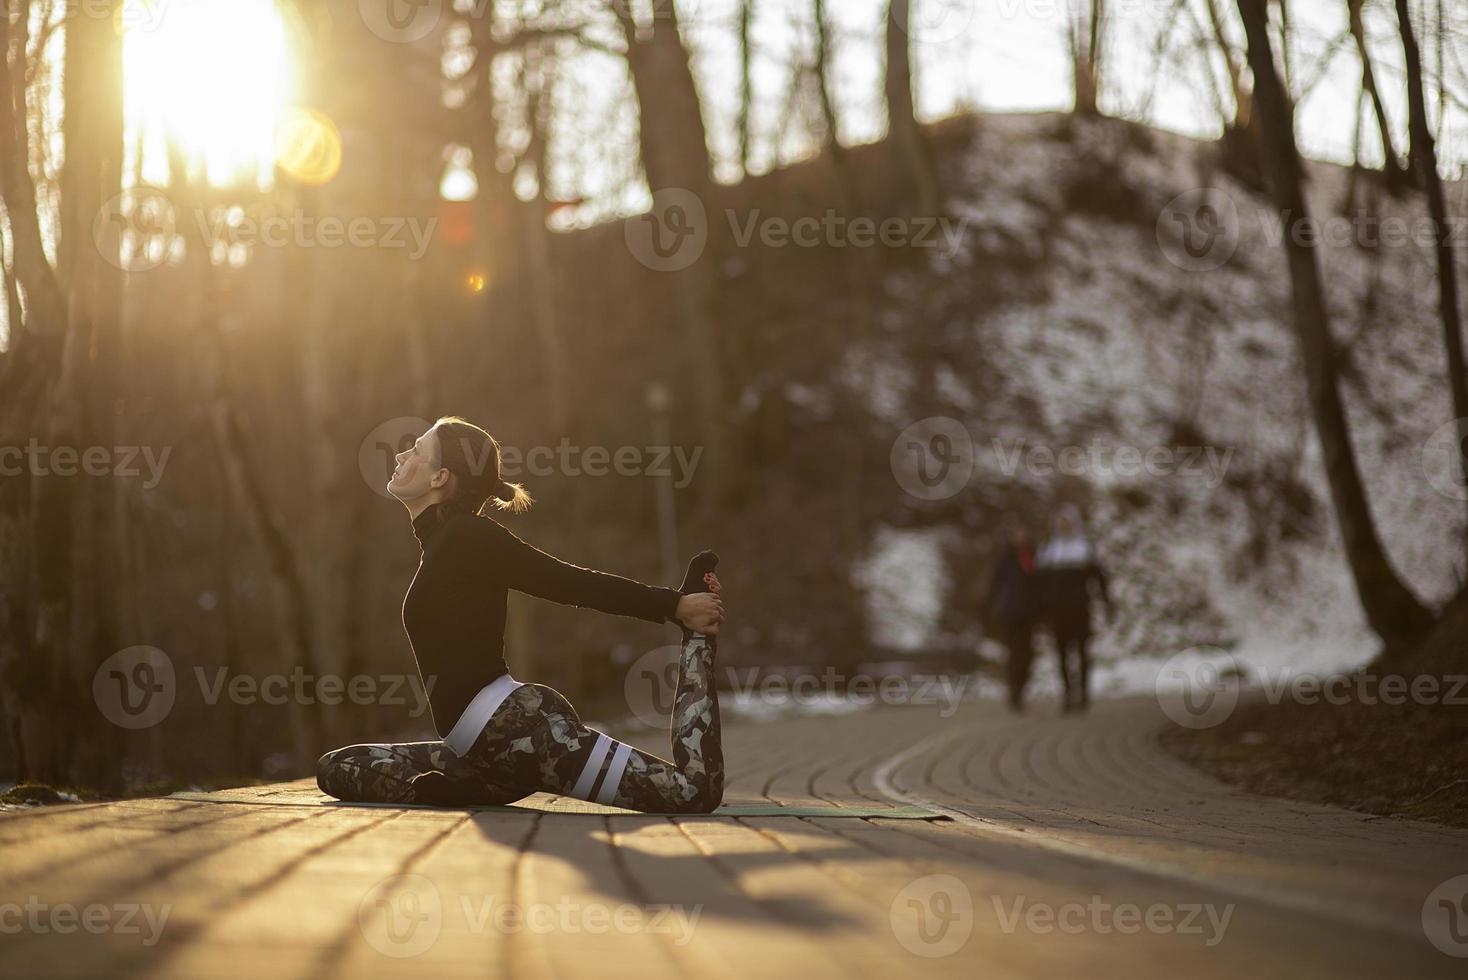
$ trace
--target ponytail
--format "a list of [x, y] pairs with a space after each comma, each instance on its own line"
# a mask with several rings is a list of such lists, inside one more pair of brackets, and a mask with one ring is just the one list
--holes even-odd
[[445, 503], [447, 508], [482, 516], [488, 507], [517, 514], [527, 512], [534, 500], [521, 484], [507, 483], [500, 475], [501, 451], [498, 442], [485, 430], [457, 416], [439, 418], [434, 427], [438, 432], [442, 467], [448, 469], [454, 478], [454, 493]]

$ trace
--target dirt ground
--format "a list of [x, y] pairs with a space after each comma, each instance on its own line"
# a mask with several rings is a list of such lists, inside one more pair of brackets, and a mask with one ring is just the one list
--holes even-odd
[[[1306, 703], [1290, 698], [1274, 703], [1263, 700], [1241, 706], [1222, 725], [1199, 731], [1181, 729], [1167, 734], [1162, 741], [1173, 754], [1223, 780], [1265, 795], [1318, 801], [1385, 816], [1402, 816], [1468, 827], [1468, 605], [1460, 596], [1444, 614], [1438, 627], [1416, 655], [1396, 664], [1368, 668], [1337, 689], [1350, 696]], [[1388, 676], [1402, 677], [1400, 689], [1386, 685]], [[1414, 682], [1423, 696], [1410, 695]]]

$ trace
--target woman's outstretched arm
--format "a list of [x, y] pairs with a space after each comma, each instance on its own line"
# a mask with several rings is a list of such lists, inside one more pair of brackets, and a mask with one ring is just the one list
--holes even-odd
[[681, 595], [676, 589], [651, 586], [632, 579], [575, 565], [561, 560], [529, 544], [495, 521], [482, 519], [475, 522], [484, 526], [493, 554], [495, 576], [509, 588], [551, 601], [654, 622], [675, 621]]

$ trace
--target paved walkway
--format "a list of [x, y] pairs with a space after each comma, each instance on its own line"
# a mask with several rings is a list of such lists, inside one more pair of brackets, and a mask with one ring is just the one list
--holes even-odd
[[[1436, 941], [1468, 956], [1468, 905], [1442, 883], [1468, 872], [1468, 832], [1246, 795], [1220, 785], [1163, 754], [1153, 736], [1164, 721], [1151, 701], [1102, 702], [1087, 717], [1057, 717], [1044, 705], [1018, 719], [989, 703], [966, 704], [946, 719], [934, 708], [887, 708], [853, 715], [726, 725], [730, 805], [818, 808], [805, 816], [647, 817], [534, 797], [533, 809], [468, 812], [324, 805], [310, 782], [190, 798], [84, 805], [0, 814], [0, 977], [572, 977], [811, 977], [932, 975], [971, 978], [1458, 977], [1468, 964], [1434, 948], [1423, 925], [1461, 911]], [[845, 809], [925, 806], [948, 820], [842, 815]], [[655, 736], [634, 740], [666, 752]]]

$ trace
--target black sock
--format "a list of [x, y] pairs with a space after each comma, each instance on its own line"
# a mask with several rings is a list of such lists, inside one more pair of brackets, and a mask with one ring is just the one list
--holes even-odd
[[719, 560], [717, 554], [709, 550], [705, 550], [690, 560], [684, 579], [678, 590], [682, 594], [697, 594], [710, 591], [703, 580], [705, 575], [715, 570]]
[[[677, 591], [685, 595], [704, 593], [710, 591], [703, 579], [705, 575], [715, 570], [719, 560], [717, 554], [710, 550], [706, 550], [691, 558], [684, 579]], [[682, 639], [685, 644], [694, 633], [680, 623], [682, 630]]]

